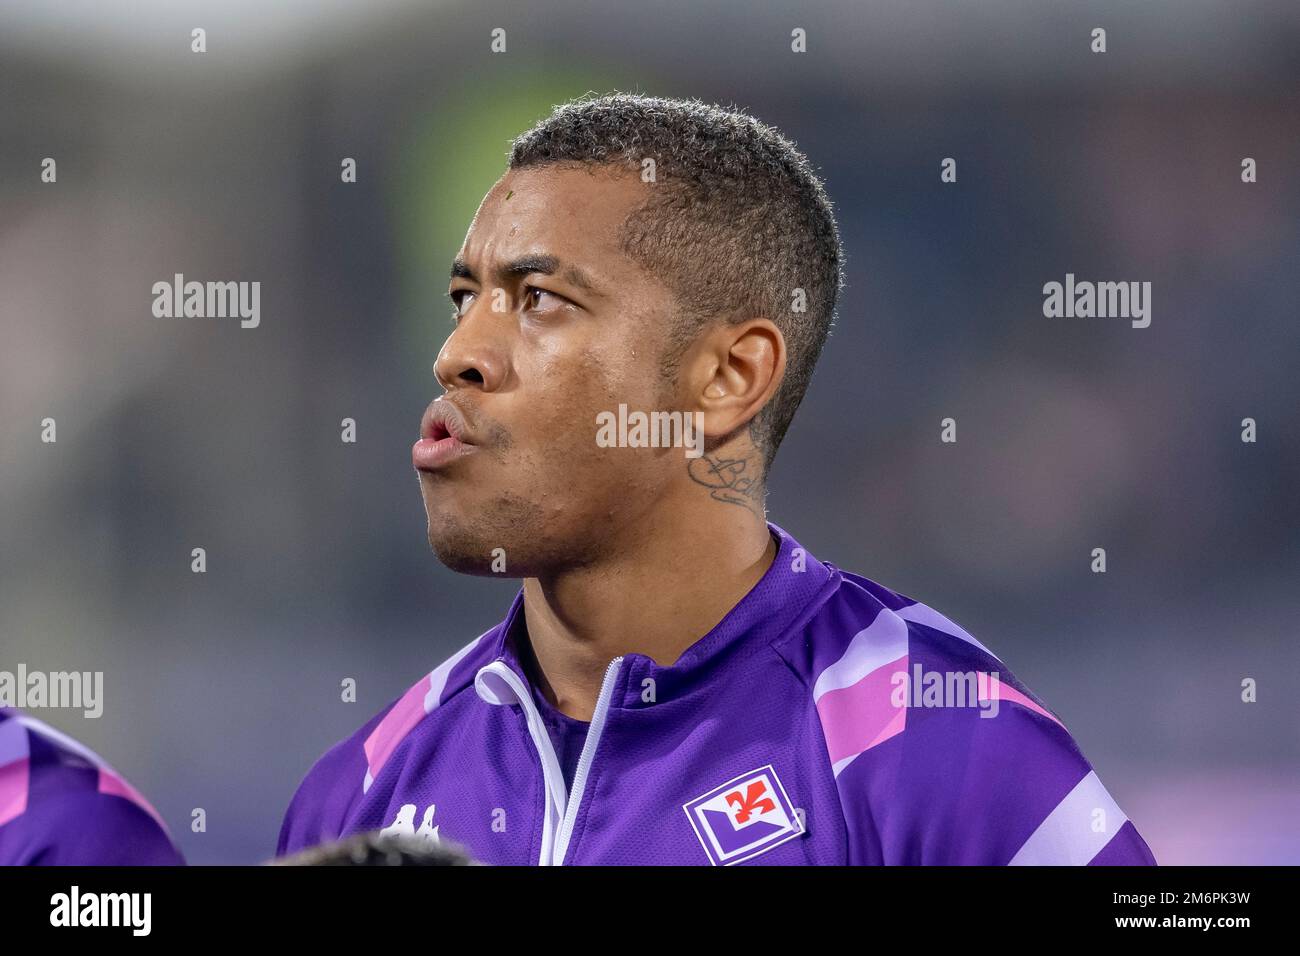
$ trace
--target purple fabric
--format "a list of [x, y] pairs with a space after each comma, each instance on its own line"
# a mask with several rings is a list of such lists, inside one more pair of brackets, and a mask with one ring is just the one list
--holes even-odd
[[[1088, 866], [1125, 866], [1134, 864], [1134, 846], [1145, 847], [1145, 844], [1131, 821], [1126, 821], [1111, 841], [1095, 856], [1090, 860]], [[1154, 857], [1150, 862], [1154, 865]]]
[[569, 716], [558, 710], [546, 700], [543, 694], [534, 686], [532, 688], [534, 700], [541, 714], [561, 767], [567, 788], [571, 788], [583, 747], [590, 727], [589, 723]]
[[97, 756], [10, 709], [0, 709], [0, 865], [179, 865], [185, 863], [152, 807]]
[[[638, 653], [623, 657], [600, 736], [571, 720], [555, 721], [530, 685], [516, 643], [522, 633], [522, 592], [501, 622], [415, 686], [439, 689], [418, 695], [423, 711], [381, 724], [391, 705], [320, 760], [303, 781], [285, 817], [277, 850], [281, 854], [404, 819], [428, 820], [483, 862], [498, 864], [955, 864], [1060, 863], [1155, 864], [1149, 849], [1106, 792], [1061, 722], [985, 648], [955, 624], [903, 595], [817, 560], [780, 528], [769, 526], [780, 547], [770, 571], [720, 622], [667, 668]], [[501, 698], [489, 666], [508, 668], [526, 687], [570, 779], [585, 739], [597, 744], [573, 821], [566, 848], [548, 817], [542, 762], [522, 701]], [[995, 714], [976, 706], [903, 704], [888, 697], [895, 675], [918, 665], [925, 673], [980, 675], [978, 687], [1001, 689]], [[391, 747], [391, 725], [400, 726], [402, 738]]]

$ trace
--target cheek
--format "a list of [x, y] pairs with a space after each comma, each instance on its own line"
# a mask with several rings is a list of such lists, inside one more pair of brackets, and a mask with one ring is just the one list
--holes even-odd
[[643, 362], [640, 346], [633, 360], [629, 348], [598, 350], [593, 347], [567, 357], [549, 356], [536, 366], [538, 388], [521, 390], [526, 418], [531, 422], [528, 464], [546, 493], [573, 503], [573, 507], [609, 509], [611, 497], [618, 498], [653, 487], [663, 456], [646, 449], [601, 447], [597, 442], [598, 418], [602, 413], [618, 413], [619, 404], [626, 404], [629, 410], [654, 410], [662, 397], [654, 365]]
[[620, 400], [626, 401], [616, 369], [611, 369], [607, 360], [595, 352], [589, 350], [566, 360], [556, 360], [546, 363], [541, 370], [545, 384], [542, 413], [547, 416], [546, 443], [550, 448], [562, 448], [566, 455], [589, 461], [597, 457], [598, 447], [595, 440], [598, 414], [608, 409], [615, 409]]

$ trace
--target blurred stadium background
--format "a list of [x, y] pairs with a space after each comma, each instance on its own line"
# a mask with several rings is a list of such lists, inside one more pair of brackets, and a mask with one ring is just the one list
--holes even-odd
[[[792, 136], [825, 174], [847, 246], [848, 284], [821, 368], [774, 469], [770, 516], [820, 556], [937, 606], [977, 635], [1057, 711], [1163, 863], [1300, 863], [1297, 626], [1300, 530], [1300, 6], [1290, 2], [1012, 3], [558, 3], [521, 10], [495, 2], [18, 2], [0, 7], [0, 669], [104, 670], [105, 716], [51, 710], [37, 715], [95, 747], [154, 801], [192, 863], [250, 863], [270, 856], [287, 801], [313, 759], [501, 615], [517, 583], [455, 577], [429, 555], [409, 452], [423, 407], [437, 392], [429, 367], [447, 331], [446, 270], [482, 194], [501, 172], [508, 140], [559, 102], [593, 89], [681, 95], [741, 106]], [[262, 281], [261, 328], [245, 331], [236, 320], [154, 319], [150, 286], [179, 272], [191, 278]], [[1153, 322], [1043, 318], [1041, 286], [1065, 276], [1153, 282]], [[939, 184], [940, 159], [958, 159], [958, 185]], [[942, 417], [958, 419], [957, 445], [938, 443]], [[1089, 53], [1089, 31], [1107, 28], [1109, 52]], [[190, 548], [207, 548], [208, 573], [190, 573]], [[1090, 573], [1090, 550], [1107, 548], [1109, 573]], [[792, 28], [808, 30], [808, 54], [789, 53]], [[58, 420], [58, 444], [38, 441], [43, 417]], [[1259, 703], [1240, 702], [1242, 678], [1259, 680]], [[357, 419], [358, 444], [339, 442], [342, 418]], [[340, 184], [342, 158], [357, 159], [359, 182]], [[1258, 160], [1259, 183], [1239, 181], [1244, 156]], [[342, 678], [358, 680], [358, 703], [339, 702]], [[507, 29], [507, 53], [489, 52], [491, 28]], [[58, 159], [57, 185], [39, 181], [45, 156]], [[1259, 421], [1258, 444], [1239, 441], [1246, 416]], [[192, 28], [207, 30], [207, 54], [190, 53]], [[207, 810], [207, 833], [189, 832], [192, 808]]]

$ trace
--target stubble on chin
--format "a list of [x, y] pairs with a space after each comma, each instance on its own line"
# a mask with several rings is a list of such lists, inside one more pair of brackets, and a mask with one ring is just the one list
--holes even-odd
[[475, 516], [450, 513], [431, 503], [426, 493], [427, 536], [431, 548], [440, 562], [451, 570], [466, 574], [517, 578], [535, 576], [557, 567], [574, 564], [574, 549], [557, 542], [556, 529], [548, 523], [546, 512], [538, 503], [513, 494], [504, 494], [494, 499]]

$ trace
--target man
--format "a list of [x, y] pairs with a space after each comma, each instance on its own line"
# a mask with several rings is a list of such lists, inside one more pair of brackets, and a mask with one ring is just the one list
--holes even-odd
[[[413, 454], [428, 518], [428, 540], [441, 561], [458, 572], [520, 576], [524, 586], [501, 623], [454, 655], [316, 764], [292, 801], [278, 843], [281, 854], [370, 828], [462, 843], [477, 860], [498, 864], [671, 864], [1154, 863], [1148, 848], [1104, 789], [1061, 723], [976, 640], [934, 610], [815, 558], [764, 517], [764, 478], [804, 392], [831, 322], [842, 273], [838, 232], [822, 184], [792, 143], [750, 117], [693, 102], [616, 94], [569, 103], [514, 142], [507, 171], [483, 199], [451, 271], [455, 326], [434, 367], [445, 393], [427, 409]], [[675, 448], [636, 428], [604, 428], [631, 413], [679, 414], [703, 436], [703, 455], [692, 454], [689, 426]]]
[[171, 841], [161, 818], [144, 797], [101, 758], [77, 742], [22, 712], [0, 707], [0, 865], [178, 865], [185, 862]]

